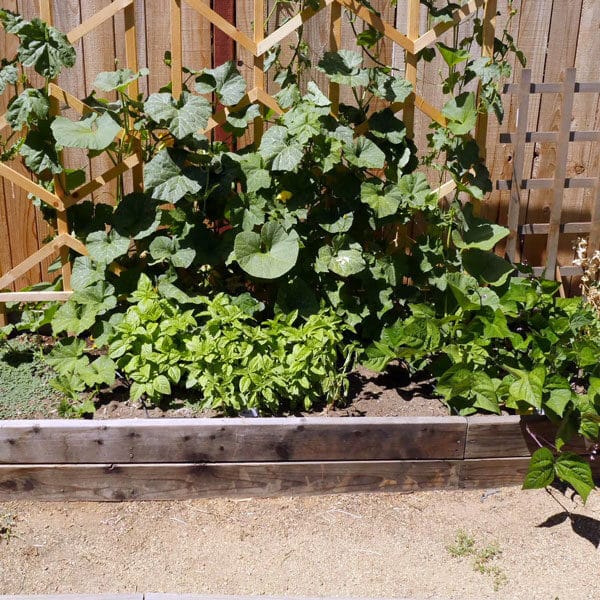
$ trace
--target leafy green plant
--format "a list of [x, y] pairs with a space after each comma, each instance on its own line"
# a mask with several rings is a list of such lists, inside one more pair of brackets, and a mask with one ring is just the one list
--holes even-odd
[[212, 300], [200, 296], [189, 302], [193, 307], [183, 312], [174, 301], [161, 296], [146, 276], [142, 276], [129, 308], [109, 338], [108, 353], [131, 383], [131, 395], [133, 399], [144, 397], [156, 402], [172, 393], [172, 385], [180, 385], [200, 391], [203, 407], [236, 413], [248, 408], [256, 408], [270, 413], [301, 408], [308, 409], [323, 400], [332, 404], [342, 398], [347, 390], [346, 369], [339, 369], [341, 353], [345, 352], [347, 368], [351, 360], [351, 349], [343, 346], [345, 328], [338, 318], [325, 311], [312, 315], [303, 323], [296, 325], [298, 314], [280, 315], [258, 324], [252, 315], [262, 307], [248, 294], [233, 298], [219, 293]]

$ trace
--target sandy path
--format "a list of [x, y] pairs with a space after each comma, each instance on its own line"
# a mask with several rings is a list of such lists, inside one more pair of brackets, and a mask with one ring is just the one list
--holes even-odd
[[[296, 498], [109, 504], [85, 503], [0, 503], [0, 512], [16, 515], [10, 541], [0, 543], [0, 593], [157, 592], [315, 596], [401, 597], [471, 600], [502, 598], [536, 600], [592, 600], [600, 597], [597, 587], [600, 574], [597, 546], [600, 532], [600, 494], [593, 495], [585, 508], [559, 495], [560, 499], [584, 518], [575, 526], [593, 541], [576, 534], [568, 520], [546, 529], [537, 526], [562, 510], [544, 491], [522, 492], [515, 487], [496, 490], [460, 492], [427, 492], [408, 494], [350, 495]], [[472, 557], [452, 558], [447, 549], [461, 529], [473, 537], [478, 550], [496, 543], [503, 553], [485, 564], [495, 569], [501, 588], [494, 592], [494, 575], [474, 571]]]

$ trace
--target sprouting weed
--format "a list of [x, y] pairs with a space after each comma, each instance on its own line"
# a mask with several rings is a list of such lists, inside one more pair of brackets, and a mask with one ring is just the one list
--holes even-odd
[[596, 250], [591, 256], [588, 256], [588, 241], [584, 238], [579, 238], [575, 247], [576, 257], [572, 263], [581, 267], [583, 272], [581, 279], [581, 289], [584, 300], [590, 306], [600, 315], [600, 251]]
[[494, 591], [498, 591], [503, 586], [507, 583], [507, 577], [503, 570], [498, 566], [492, 563], [501, 556], [502, 551], [498, 545], [493, 543], [481, 549], [477, 549], [474, 537], [461, 530], [457, 534], [456, 539], [453, 545], [447, 546], [447, 550], [450, 555], [456, 558], [460, 558], [469, 556], [473, 557], [473, 569], [482, 574], [490, 576], [493, 582]]
[[0, 541], [4, 541], [8, 543], [12, 537], [15, 537], [14, 531], [15, 521], [16, 521], [15, 516], [11, 513], [4, 513], [0, 515]]

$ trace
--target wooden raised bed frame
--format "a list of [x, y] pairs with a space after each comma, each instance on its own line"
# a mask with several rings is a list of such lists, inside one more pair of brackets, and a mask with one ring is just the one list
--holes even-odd
[[[0, 500], [84, 500], [88, 501], [173, 500], [220, 496], [265, 496], [376, 491], [402, 492], [431, 489], [483, 488], [522, 483], [531, 455], [536, 446], [527, 428], [539, 437], [552, 440], [552, 426], [545, 420], [517, 417], [471, 417], [351, 418], [345, 417], [198, 419], [143, 419], [83, 421], [61, 420], [0, 422]], [[573, 450], [584, 452], [583, 445]]]

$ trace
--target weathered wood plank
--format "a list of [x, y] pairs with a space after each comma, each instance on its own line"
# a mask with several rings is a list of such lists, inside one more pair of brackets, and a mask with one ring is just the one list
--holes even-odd
[[459, 461], [349, 461], [278, 463], [148, 464], [26, 465], [12, 465], [0, 466], [0, 500], [90, 501], [177, 500], [212, 497], [271, 497], [284, 495], [387, 491], [394, 492], [454, 488], [458, 486]]
[[460, 466], [459, 483], [459, 487], [465, 489], [470, 489], [496, 487], [511, 485], [518, 485], [523, 483], [529, 466], [529, 457], [513, 457], [509, 458], [472, 459], [463, 461]]
[[[464, 459], [487, 458], [520, 457], [528, 457], [539, 447], [533, 436], [542, 442], [553, 444], [556, 433], [556, 427], [545, 418], [533, 417], [505, 416], [481, 416], [468, 419], [467, 435]], [[585, 441], [577, 440], [564, 449], [582, 454], [586, 452]]]
[[396, 418], [342, 418], [314, 417], [310, 418], [220, 419], [131, 419], [100, 421], [53, 420], [49, 421], [0, 421], [0, 464], [76, 463], [233, 462], [356, 460], [445, 459], [463, 458], [468, 421], [461, 417]]

